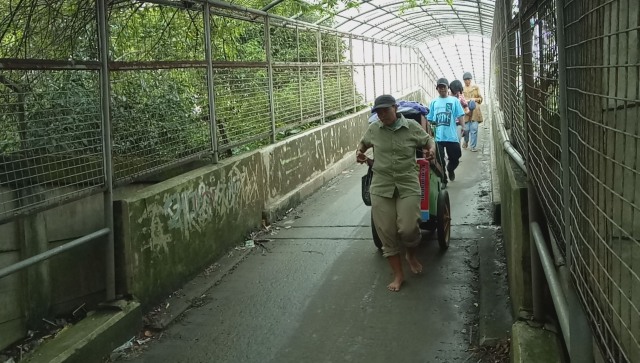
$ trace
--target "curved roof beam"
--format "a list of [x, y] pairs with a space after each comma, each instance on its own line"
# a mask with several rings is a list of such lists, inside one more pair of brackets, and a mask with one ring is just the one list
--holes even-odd
[[[382, 7], [371, 4], [369, 4], [382, 12], [392, 16], [393, 17], [399, 19], [400, 22], [407, 24], [417, 29], [427, 32], [430, 30], [423, 25], [414, 23], [413, 20], [416, 18], [409, 19], [403, 18], [396, 14], [386, 9], [386, 7]], [[368, 25], [371, 27], [365, 31], [369, 31], [372, 29], [380, 29], [383, 31], [387, 31], [377, 26], [368, 24], [361, 21], [357, 21], [358, 25], [348, 30], [348, 32], [352, 32], [359, 27], [363, 25]], [[430, 17], [436, 23], [448, 33], [450, 32], [447, 26], [438, 21], [433, 15], [426, 12], [422, 6], [420, 6], [424, 13]], [[407, 37], [406, 33], [396, 33], [399, 38], [405, 38]], [[420, 39], [414, 38], [419, 43], [425, 40], [424, 39]], [[381, 31], [375, 33], [376, 36], [381, 33]]]
[[[380, 8], [382, 7], [371, 4], [372, 3], [366, 3], [374, 7], [370, 9], [365, 11], [359, 12], [357, 16], [347, 16], [341, 15], [342, 11], [337, 13], [336, 16], [346, 20], [335, 25], [336, 28], [339, 28], [347, 23], [351, 21], [358, 20], [368, 14], [382, 9]], [[414, 11], [408, 12], [400, 16], [396, 14], [392, 14], [401, 19], [409, 15], [417, 13], [424, 13], [424, 6], [420, 6], [421, 11]], [[477, 6], [470, 7], [472, 6], [467, 7], [469, 13], [475, 13], [475, 9], [479, 8], [480, 1], [469, 1], [467, 2]], [[405, 2], [403, 1], [396, 2], [390, 3], [384, 5], [385, 8], [394, 7], [401, 5]], [[436, 8], [429, 12], [445, 12], [444, 9], [438, 9]], [[430, 5], [425, 5], [429, 8], [435, 8], [438, 4], [432, 4]], [[461, 0], [457, 0], [456, 3], [458, 5]], [[479, 11], [478, 14], [481, 18], [482, 15]], [[344, 11], [350, 10], [349, 8]], [[388, 9], [386, 12], [389, 13]]]
[[[341, 15], [340, 14], [347, 11], [352, 9], [344, 9], [339, 11], [334, 15], [347, 19], [347, 20], [339, 24], [336, 24], [335, 27], [339, 27], [343, 25], [350, 20], [362, 17], [374, 11], [378, 10], [379, 6], [373, 5], [371, 3], [371, 1], [367, 2], [363, 2], [363, 4], [367, 4], [374, 6], [374, 8], [361, 12], [359, 12], [357, 16], [353, 17], [349, 17]], [[476, 0], [455, 0], [455, 4], [465, 4], [468, 8], [479, 7], [482, 1]], [[398, 1], [385, 4], [384, 7], [398, 7], [406, 2], [404, 1]], [[439, 4], [430, 4], [426, 7], [433, 7]], [[421, 6], [417, 7], [423, 9], [423, 6]], [[480, 15], [480, 11], [478, 14]]]
[[261, 11], [265, 11], [266, 12], [270, 10], [271, 9], [286, 0], [273, 0], [273, 1], [262, 8]]

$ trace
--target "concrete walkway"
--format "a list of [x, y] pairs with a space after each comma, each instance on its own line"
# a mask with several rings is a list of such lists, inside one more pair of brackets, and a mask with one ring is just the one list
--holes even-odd
[[510, 326], [505, 283], [500, 282], [504, 271], [499, 258], [499, 230], [491, 226], [489, 167], [489, 146], [483, 146], [478, 154], [464, 150], [456, 181], [449, 184], [453, 216], [451, 247], [444, 254], [440, 252], [434, 235], [429, 236], [420, 249], [419, 256], [424, 266], [423, 275], [412, 276], [405, 263], [407, 279], [400, 293], [389, 292], [385, 287], [391, 280], [390, 267], [371, 241], [370, 210], [360, 200], [360, 176], [366, 172], [363, 166], [355, 165], [333, 180], [276, 225], [282, 228], [265, 243], [269, 253], [257, 247], [242, 262], [203, 297], [197, 307], [191, 309], [164, 331], [160, 339], [148, 345], [146, 351], [130, 360], [134, 362], [452, 362], [463, 362], [470, 358], [469, 346], [488, 333], [478, 332], [480, 315], [502, 322], [497, 329]]

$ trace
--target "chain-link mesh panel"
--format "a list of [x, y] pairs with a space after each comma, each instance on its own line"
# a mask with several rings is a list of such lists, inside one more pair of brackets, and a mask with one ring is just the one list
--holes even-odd
[[272, 61], [277, 62], [299, 62], [298, 41], [298, 28], [280, 27], [275, 26], [271, 28], [271, 43]]
[[525, 75], [527, 82], [526, 92], [527, 120], [529, 143], [528, 165], [531, 177], [535, 182], [536, 188], [550, 227], [556, 238], [559, 249], [564, 253], [565, 249], [564, 222], [562, 193], [564, 188], [562, 184], [560, 119], [558, 107], [558, 57], [556, 35], [555, 1], [544, 1], [539, 3], [537, 10], [533, 16], [527, 19], [523, 19], [523, 26], [525, 30], [524, 51]]
[[639, 33], [640, 6], [636, 0], [617, 0], [605, 2], [590, 0], [574, 0], [566, 3], [567, 79], [567, 99], [570, 142], [571, 238], [575, 245], [572, 251], [572, 275], [592, 323], [601, 351], [610, 362], [640, 362], [640, 244], [640, 167], [638, 163], [640, 159], [640, 106], [639, 81], [640, 74]]
[[347, 110], [352, 109], [358, 105], [362, 103], [362, 98], [356, 94], [356, 88], [354, 84], [354, 80], [353, 73], [354, 71], [353, 67], [345, 66], [339, 68], [340, 91], [341, 97], [341, 110]]
[[521, 84], [522, 76], [522, 72], [521, 57], [519, 45], [520, 39], [519, 34], [519, 30], [517, 29], [510, 29], [505, 40], [506, 66], [503, 75], [505, 83], [504, 87], [505, 93], [505, 106], [503, 111], [510, 127], [510, 133], [513, 145], [523, 154], [525, 154], [526, 145], [525, 132], [525, 121], [522, 90]]
[[0, 76], [0, 222], [16, 215], [24, 214], [34, 209], [60, 203], [65, 200], [75, 198], [103, 188], [104, 181], [101, 124], [102, 120], [99, 95], [98, 72], [88, 71], [1, 71]]
[[298, 33], [298, 37], [299, 59], [300, 62], [319, 62], [317, 43], [317, 39], [320, 35], [317, 31], [309, 30], [300, 30]]
[[214, 76], [218, 146], [219, 150], [223, 151], [255, 141], [268, 138], [271, 132], [268, 78], [267, 69], [255, 68], [225, 68], [215, 70]]
[[113, 149], [113, 160], [115, 179], [119, 181], [126, 181], [138, 176], [187, 158], [211, 151], [208, 102], [206, 86], [206, 71], [202, 69], [166, 69], [164, 70], [144, 70], [115, 72], [111, 74], [111, 93]]
[[274, 67], [273, 78], [273, 92], [275, 112], [276, 128], [278, 131], [287, 129], [296, 126], [304, 121], [302, 113], [302, 103], [301, 92], [302, 84], [300, 67], [290, 68], [292, 67]]
[[322, 95], [320, 85], [320, 68], [318, 67], [311, 66], [302, 68], [301, 74], [302, 80], [302, 92], [301, 96], [303, 101], [302, 106], [302, 110], [303, 118], [310, 122], [321, 119], [322, 109]]

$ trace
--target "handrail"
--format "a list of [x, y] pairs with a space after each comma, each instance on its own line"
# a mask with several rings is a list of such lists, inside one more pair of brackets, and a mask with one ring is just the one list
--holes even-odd
[[[503, 148], [522, 170], [526, 174], [528, 174], [524, 158], [522, 156], [513, 146], [510, 140], [503, 122], [502, 113], [499, 109], [498, 112], [492, 112], [497, 123], [498, 132], [501, 144]], [[496, 105], [492, 107], [497, 107]], [[496, 114], [498, 115], [496, 118]]]
[[[571, 310], [567, 300], [577, 301], [574, 291], [570, 288], [565, 292], [559, 277], [560, 273], [556, 270], [556, 263], [560, 269], [565, 268], [565, 259], [553, 244], [556, 243], [551, 235], [552, 253], [550, 253], [543, 233], [538, 222], [533, 217], [529, 224], [533, 245], [532, 256], [536, 251], [541, 264], [545, 279], [547, 281], [564, 340], [568, 347], [570, 356], [585, 362], [593, 362], [593, 355], [590, 349], [581, 349], [590, 345], [592, 337], [589, 331], [589, 324], [585, 315], [580, 311]], [[503, 122], [502, 113], [498, 107], [497, 111], [493, 109], [494, 105], [491, 109], [491, 113], [497, 125], [500, 142], [504, 150], [521, 169], [528, 175], [528, 171], [523, 157], [513, 146], [510, 141]], [[571, 341], [571, 326], [576, 329], [573, 341]], [[531, 281], [534, 289], [539, 286], [539, 282]], [[536, 273], [532, 270], [532, 280], [537, 280]], [[536, 305], [534, 301], [534, 316], [536, 316]], [[530, 191], [529, 196], [535, 197], [535, 193]], [[535, 264], [532, 264], [532, 269], [536, 269]], [[534, 187], [529, 184], [529, 188]]]
[[565, 342], [570, 342], [569, 309], [568, 304], [555, 268], [553, 259], [546, 245], [544, 235], [538, 223], [536, 222], [531, 222], [530, 227], [532, 238], [539, 255], [547, 282], [550, 290], [552, 299], [558, 316], [561, 329]]
[[67, 251], [83, 244], [109, 234], [111, 230], [108, 228], [104, 228], [99, 230], [52, 249], [37, 255], [33, 256], [2, 269], [0, 269], [0, 278], [2, 278], [26, 268], [27, 268], [35, 264], [48, 259], [63, 252]]

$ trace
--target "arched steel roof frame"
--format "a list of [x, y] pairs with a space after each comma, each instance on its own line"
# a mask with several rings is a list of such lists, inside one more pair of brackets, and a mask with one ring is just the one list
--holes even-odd
[[[405, 1], [399, 0], [363, 0], [359, 9], [346, 8], [340, 9], [332, 16], [328, 16], [318, 20], [316, 25], [333, 18], [335, 28], [342, 31], [420, 48], [431, 54], [443, 54], [442, 59], [433, 59], [428, 63], [443, 74], [453, 75], [469, 70], [476, 76], [480, 71], [482, 76], [475, 79], [485, 80], [487, 76], [487, 67], [485, 58], [488, 54], [487, 46], [490, 42], [495, 6], [495, 0], [456, 0], [451, 4], [443, 2], [435, 2], [415, 7], [400, 14], [400, 10]], [[475, 44], [471, 39], [476, 36], [480, 36], [480, 44]], [[461, 61], [466, 55], [470, 58], [467, 62]], [[480, 50], [475, 53], [472, 49], [479, 46]], [[453, 44], [444, 44], [446, 38]], [[464, 40], [456, 36], [467, 35]], [[275, 0], [272, 4], [283, 2], [280, 0]], [[480, 59], [473, 54], [481, 53]], [[450, 49], [456, 50], [452, 57]], [[421, 23], [422, 18], [428, 19]], [[467, 47], [470, 52], [464, 52]]]

